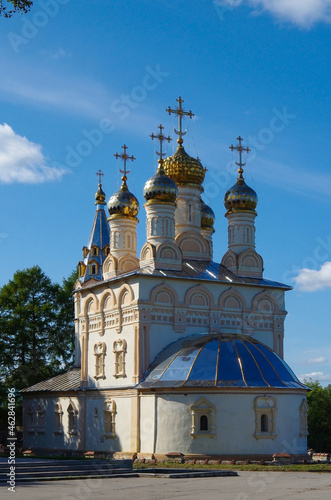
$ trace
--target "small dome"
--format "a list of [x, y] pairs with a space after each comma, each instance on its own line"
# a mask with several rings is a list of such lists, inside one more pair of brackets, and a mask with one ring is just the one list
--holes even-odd
[[244, 211], [254, 212], [258, 202], [258, 198], [256, 192], [246, 184], [243, 178], [239, 177], [236, 182], [226, 193], [224, 199], [224, 205], [228, 212], [228, 213]]
[[214, 226], [215, 219], [215, 215], [212, 209], [201, 200], [201, 227], [204, 228], [213, 228]]
[[143, 388], [182, 387], [214, 387], [263, 388], [306, 389], [306, 386], [299, 381], [286, 363], [273, 351], [268, 347], [255, 339], [243, 335], [223, 333], [207, 333], [205, 334], [194, 334], [177, 340], [170, 344], [156, 357], [139, 386]]
[[199, 160], [192, 157], [187, 154], [183, 146], [180, 143], [175, 153], [171, 156], [166, 158], [163, 165], [166, 175], [175, 181], [177, 185], [192, 185], [195, 187], [200, 187], [204, 181], [206, 169], [204, 168]]
[[139, 203], [137, 199], [128, 189], [126, 182], [126, 176], [122, 177], [123, 182], [120, 190], [113, 194], [110, 198], [107, 205], [108, 211], [110, 216], [107, 220], [119, 217], [125, 217], [135, 219], [139, 211]]
[[173, 180], [165, 174], [164, 170], [160, 162], [157, 173], [148, 180], [145, 184], [143, 193], [146, 200], [152, 202], [175, 203], [178, 192], [177, 186], [174, 180]]
[[99, 204], [104, 205], [106, 204], [105, 201], [106, 196], [102, 189], [101, 184], [99, 184], [99, 186], [98, 190], [95, 195], [95, 200], [96, 200], [95, 204]]

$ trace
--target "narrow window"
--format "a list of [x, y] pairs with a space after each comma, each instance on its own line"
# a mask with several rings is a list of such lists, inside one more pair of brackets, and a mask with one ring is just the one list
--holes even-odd
[[103, 410], [104, 412], [104, 419], [105, 435], [106, 439], [109, 438], [114, 438], [115, 436], [115, 423], [116, 405], [114, 401], [110, 399], [107, 399], [104, 404]]
[[261, 432], [268, 432], [268, 416], [266, 414], [262, 414], [261, 417]]
[[190, 202], [188, 205], [188, 222], [192, 222], [192, 206]]
[[101, 378], [106, 378], [105, 375], [105, 364], [106, 344], [103, 342], [99, 342], [99, 343], [94, 345], [95, 365], [95, 374], [94, 378], [98, 379]]
[[72, 403], [70, 403], [67, 410], [68, 414], [68, 433], [71, 434], [76, 434], [77, 432], [77, 411], [74, 407]]
[[200, 431], [208, 431], [208, 417], [205, 415], [201, 415], [200, 420]]
[[123, 339], [118, 339], [120, 340], [114, 342], [113, 347], [113, 351], [115, 355], [115, 368], [114, 377], [117, 378], [122, 377], [126, 377], [125, 366], [125, 357], [127, 345], [125, 340]]
[[62, 408], [60, 403], [56, 403], [54, 407], [54, 433], [58, 434], [62, 433], [62, 417], [63, 413]]
[[94, 264], [92, 264], [91, 269], [91, 274], [96, 274], [96, 265]]
[[43, 405], [42, 404], [40, 402], [37, 408], [37, 431], [40, 432], [44, 432], [45, 430], [45, 410]]

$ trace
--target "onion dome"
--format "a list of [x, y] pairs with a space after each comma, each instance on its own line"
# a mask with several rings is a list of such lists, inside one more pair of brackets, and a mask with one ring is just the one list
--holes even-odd
[[243, 167], [246, 164], [242, 162], [242, 156], [243, 152], [248, 153], [251, 151], [248, 147], [244, 148], [242, 145], [242, 137], [237, 137], [238, 143], [236, 146], [231, 145], [229, 148], [233, 151], [237, 151], [239, 155], [239, 162], [235, 162], [239, 167], [238, 171], [239, 175], [236, 182], [226, 193], [224, 199], [224, 205], [227, 210], [227, 214], [238, 212], [250, 212], [256, 215], [255, 209], [258, 202], [258, 198], [256, 192], [246, 184], [243, 175]]
[[143, 193], [145, 198], [147, 202], [152, 203], [169, 203], [173, 204], [175, 203], [178, 191], [177, 186], [174, 180], [167, 176], [163, 168], [163, 160], [159, 160], [159, 164], [158, 168], [157, 173], [148, 180], [145, 184]]
[[202, 165], [200, 161], [188, 155], [180, 142], [176, 151], [172, 156], [166, 158], [163, 163], [165, 174], [175, 181], [177, 185], [190, 186], [201, 188], [203, 182], [205, 177], [206, 169]]
[[96, 200], [95, 204], [103, 205], [107, 204], [105, 202], [105, 198], [106, 196], [102, 189], [102, 187], [101, 183], [99, 183], [98, 188], [98, 190], [95, 195], [95, 200]]
[[215, 215], [212, 209], [201, 200], [201, 228], [209, 228], [213, 229], [215, 220]]
[[202, 333], [186, 336], [171, 343], [156, 357], [150, 366], [143, 380], [138, 387], [143, 388], [177, 388], [196, 387], [255, 388], [306, 389], [306, 386], [299, 381], [290, 368], [274, 351], [254, 338], [238, 334], [220, 333]]
[[124, 175], [122, 178], [122, 185], [119, 191], [112, 195], [109, 200], [107, 206], [110, 217], [109, 216], [108, 220], [116, 218], [123, 217], [132, 219], [136, 219], [139, 211], [139, 203], [136, 197], [129, 191], [126, 183], [127, 177]]
[[224, 199], [224, 205], [228, 212], [226, 213], [241, 212], [251, 212], [256, 214], [255, 209], [258, 202], [258, 198], [256, 192], [246, 184], [244, 179], [241, 173], [236, 182], [226, 193]]

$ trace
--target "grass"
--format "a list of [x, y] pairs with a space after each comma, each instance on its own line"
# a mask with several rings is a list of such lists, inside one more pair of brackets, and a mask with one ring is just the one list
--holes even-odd
[[213, 470], [228, 470], [226, 469], [241, 471], [269, 471], [300, 472], [331, 472], [331, 464], [299, 464], [281, 465], [277, 466], [273, 465], [245, 464], [246, 465], [224, 464], [212, 464], [208, 465], [202, 464], [192, 464], [182, 463], [184, 464], [169, 462], [155, 464], [151, 463], [133, 463], [133, 469], [159, 468], [186, 469]]

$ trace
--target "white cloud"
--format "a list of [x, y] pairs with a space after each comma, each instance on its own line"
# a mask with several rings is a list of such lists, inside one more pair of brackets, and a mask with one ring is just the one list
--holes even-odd
[[16, 182], [23, 183], [39, 183], [60, 180], [66, 172], [64, 169], [49, 166], [42, 152], [41, 145], [33, 143], [26, 138], [16, 134], [12, 128], [7, 124], [0, 124], [0, 183], [8, 184]]
[[300, 291], [307, 292], [312, 292], [324, 289], [331, 287], [331, 262], [326, 262], [321, 266], [320, 270], [312, 270], [304, 268], [300, 270], [298, 276], [295, 277], [294, 280]]
[[290, 22], [305, 27], [309, 27], [318, 22], [331, 22], [331, 0], [223, 0], [223, 2], [217, 0], [213, 3], [220, 5], [222, 3], [232, 9], [242, 4], [254, 8], [254, 13], [259, 13], [265, 11], [269, 12], [281, 21]]
[[308, 364], [318, 364], [327, 362], [327, 358], [325, 357], [319, 357], [315, 358], [309, 358], [307, 361]]
[[311, 379], [314, 381], [331, 381], [331, 374], [326, 374], [323, 372], [313, 372], [309, 373], [303, 374], [298, 377], [301, 382], [303, 382], [304, 380], [308, 380], [307, 381]]

